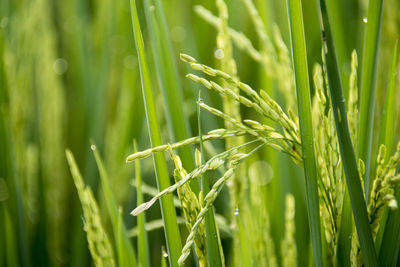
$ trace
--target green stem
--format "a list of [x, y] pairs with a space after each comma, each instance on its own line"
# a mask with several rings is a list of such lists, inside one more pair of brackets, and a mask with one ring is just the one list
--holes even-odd
[[[100, 175], [100, 177], [104, 198], [111, 222], [113, 230], [118, 261], [118, 266], [127, 266], [136, 267], [136, 257], [134, 251], [127, 234], [125, 226], [121, 220], [121, 216], [118, 210], [117, 203], [112, 192], [109, 176], [106, 170], [102, 159], [101, 158], [96, 146], [93, 143], [91, 146]], [[144, 267], [146, 265], [141, 265]]]
[[[166, 110], [167, 123], [170, 135], [173, 142], [180, 141], [189, 138], [190, 134], [189, 128], [182, 103], [184, 102], [181, 84], [170, 39], [168, 35], [168, 29], [163, 10], [162, 4], [160, 0], [154, 0], [155, 6], [148, 0], [144, 0], [143, 3], [151, 40], [155, 66], [156, 66], [158, 77], [160, 81], [160, 86]], [[179, 149], [179, 156], [181, 157], [184, 168], [188, 170], [194, 169], [194, 160], [191, 148], [188, 146]], [[195, 179], [191, 184], [192, 189], [197, 195], [199, 191], [198, 183]]]
[[[213, 206], [212, 204], [205, 216], [206, 239], [207, 247], [207, 253], [209, 266], [224, 266], [221, 253], [219, 236], [217, 228], [215, 222]], [[198, 128], [200, 140], [201, 164], [205, 162], [203, 145], [201, 125], [201, 110], [199, 102], [197, 106], [198, 120]], [[209, 179], [205, 174], [201, 174], [201, 188], [203, 200], [202, 201], [204, 204], [204, 198], [209, 192]], [[198, 102], [202, 101], [200, 97], [200, 91], [199, 96]]]
[[[142, 213], [137, 216], [138, 232], [138, 252], [139, 262], [142, 267], [150, 267], [150, 258], [149, 253], [148, 238], [147, 233], [145, 227], [146, 220], [145, 213]], [[144, 202], [142, 190], [142, 180], [140, 166], [140, 161], [136, 159], [135, 164], [135, 176], [137, 184], [136, 183], [137, 195], [137, 204], [138, 206]], [[137, 152], [137, 143], [134, 139], [134, 152]]]
[[[379, 263], [383, 266], [394, 266], [399, 253], [400, 235], [400, 209], [392, 210], [386, 209], [380, 224], [381, 225], [376, 238], [376, 246], [379, 253]], [[387, 159], [393, 154], [395, 146], [393, 145], [396, 138], [394, 127], [395, 116], [396, 86], [399, 41], [397, 38], [394, 50], [391, 67], [389, 75], [389, 79], [384, 107], [380, 140], [379, 144], [385, 144], [387, 149], [386, 158]], [[395, 187], [395, 197], [398, 202], [400, 201], [400, 186]]]
[[295, 77], [297, 97], [299, 112], [299, 116], [301, 139], [303, 154], [307, 196], [308, 213], [309, 217], [311, 233], [314, 262], [315, 266], [323, 266], [322, 246], [320, 224], [319, 204], [317, 178], [318, 178], [313, 141], [313, 129], [311, 111], [311, 101], [309, 80], [306, 50], [301, 4], [301, 0], [288, 0], [288, 10], [289, 24], [292, 48], [293, 65]]
[[344, 267], [350, 265], [350, 261], [351, 241], [350, 237], [352, 236], [353, 228], [353, 224], [351, 214], [351, 206], [348, 189], [345, 187], [345, 195], [344, 195], [342, 211], [339, 233], [337, 248], [337, 258], [338, 266], [342, 266]]
[[367, 202], [368, 204], [369, 191], [372, 181], [370, 177], [371, 148], [372, 144], [374, 114], [375, 98], [376, 80], [378, 51], [380, 38], [380, 33], [382, 21], [383, 7], [383, 0], [370, 0], [369, 2], [366, 34], [364, 44], [364, 49], [361, 79], [360, 102], [360, 115], [358, 135], [358, 154], [365, 164], [365, 174], [364, 189]]
[[345, 103], [337, 63], [328, 14], [326, 8], [325, 0], [320, 0], [321, 30], [323, 45], [323, 53], [325, 60], [328, 80], [328, 84], [331, 96], [332, 108], [334, 116], [338, 139], [341, 157], [346, 178], [346, 182], [349, 193], [354, 218], [362, 252], [366, 266], [377, 266], [377, 258], [370, 229], [366, 204], [363, 194], [356, 158], [349, 131], [346, 113]]
[[[136, 7], [135, 0], [130, 0], [133, 30], [137, 52], [138, 53], [143, 97], [145, 102], [146, 116], [148, 126], [150, 134], [150, 141], [152, 146], [158, 146], [162, 144], [156, 111], [149, 70], [148, 68], [140, 26]], [[165, 234], [170, 266], [178, 266], [178, 259], [180, 255], [182, 246], [181, 243], [179, 230], [172, 195], [165, 195], [160, 199], [162, 216], [165, 227]], [[170, 186], [170, 182], [165, 158], [163, 153], [156, 153], [153, 158], [154, 160], [156, 174], [157, 186], [160, 191]]]

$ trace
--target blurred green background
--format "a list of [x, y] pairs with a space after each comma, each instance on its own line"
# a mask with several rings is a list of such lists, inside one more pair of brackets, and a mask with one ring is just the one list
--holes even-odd
[[[46, 0], [1, 0], [0, 5], [0, 266], [5, 266], [15, 259], [15, 266], [89, 266], [91, 261], [83, 225], [81, 205], [67, 165], [64, 151], [67, 147], [73, 152], [86, 183], [91, 187], [98, 201], [106, 229], [111, 229], [105, 210], [103, 196], [98, 189], [99, 175], [90, 146], [92, 141], [99, 148], [109, 173], [114, 194], [123, 211], [125, 224], [129, 230], [136, 226], [136, 219], [128, 214], [136, 205], [136, 190], [131, 184], [134, 177], [134, 165], [125, 163], [126, 156], [133, 152], [133, 138], [138, 141], [139, 151], [150, 147], [141, 89], [138, 65], [133, 36], [129, 1], [97, 0], [74, 0], [68, 1]], [[191, 55], [208, 65], [215, 66], [216, 30], [194, 13], [193, 7], [199, 3], [216, 14], [215, 1], [187, 1], [171, 0], [162, 2], [183, 87], [184, 100], [183, 105], [192, 133], [197, 133], [196, 104], [198, 87], [183, 77], [189, 70], [178, 59], [181, 52]], [[304, 180], [302, 170], [292, 164], [284, 154], [276, 158], [264, 158], [274, 168], [268, 185], [264, 185], [268, 193], [272, 237], [278, 246], [283, 237], [284, 197], [288, 191], [296, 197], [296, 240], [308, 240], [308, 225], [305, 210]], [[328, 0], [343, 82], [347, 87], [350, 70], [350, 53], [356, 48], [360, 59], [367, 7], [367, 1]], [[399, 0], [386, 0], [385, 5], [378, 69], [377, 109], [378, 125], [392, 49], [400, 29]], [[309, 66], [321, 61], [321, 46], [316, 1], [304, 0], [303, 7]], [[267, 31], [271, 34], [273, 22], [277, 24], [288, 47], [289, 42], [286, 8], [286, 1], [274, 0], [256, 0], [255, 3], [265, 23]], [[149, 59], [161, 129], [164, 143], [176, 141], [169, 135], [162, 96], [159, 92], [158, 83], [145, 21], [142, 1], [137, 1], [145, 45]], [[267, 83], [260, 66], [244, 53], [234, 48], [239, 77], [254, 88], [269, 86], [272, 91], [277, 88], [273, 83]], [[241, 1], [228, 1], [230, 27], [242, 31], [259, 47], [256, 33]], [[162, 248], [165, 244], [162, 228], [149, 232], [152, 266], [159, 266]], [[144, 183], [156, 187], [152, 159], [141, 160]], [[216, 205], [217, 212], [229, 220], [229, 195], [223, 191]], [[223, 121], [205, 114], [202, 122], [204, 131], [223, 127]], [[221, 107], [221, 98], [213, 92], [201, 91], [205, 99], [215, 107]], [[158, 203], [146, 213], [147, 221], [160, 219]], [[222, 241], [229, 266], [231, 239], [227, 232]], [[310, 246], [298, 246], [298, 255], [309, 255]], [[299, 266], [307, 265], [308, 257], [299, 257]], [[273, 96], [284, 106], [278, 90]], [[213, 143], [216, 150], [223, 149], [222, 143]], [[247, 110], [241, 110], [245, 118]], [[187, 230], [182, 226], [182, 234]]]

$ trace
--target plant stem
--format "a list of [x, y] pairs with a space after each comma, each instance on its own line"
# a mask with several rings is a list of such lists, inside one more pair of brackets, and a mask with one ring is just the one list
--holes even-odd
[[344, 98], [337, 63], [332, 37], [326, 5], [324, 0], [320, 0], [320, 18], [324, 57], [325, 58], [328, 82], [331, 98], [332, 106], [339, 144], [340, 152], [344, 170], [355, 222], [362, 252], [366, 266], [377, 266], [377, 258], [369, 225], [368, 215], [365, 201], [363, 195], [357, 163], [349, 131]]
[[314, 262], [315, 266], [323, 266], [322, 246], [320, 224], [319, 204], [317, 178], [318, 178], [314, 148], [313, 129], [311, 113], [311, 102], [309, 80], [305, 40], [301, 4], [301, 0], [288, 0], [288, 12], [290, 32], [294, 72], [295, 76], [296, 88], [299, 113], [300, 130], [303, 153], [305, 177], [306, 181], [307, 201], [311, 233]]
[[[207, 253], [209, 266], [223, 266], [222, 257], [221, 253], [219, 236], [217, 227], [216, 227], [214, 215], [213, 205], [211, 205], [207, 212], [205, 216], [206, 240], [207, 246]], [[205, 162], [203, 145], [201, 125], [201, 110], [199, 102], [197, 106], [198, 120], [198, 128], [200, 140], [201, 164]], [[201, 174], [201, 189], [203, 198], [202, 202], [204, 202], [204, 198], [209, 192], [209, 182], [208, 178], [205, 174]], [[200, 91], [199, 96], [198, 102], [202, 101], [200, 97]]]
[[366, 34], [364, 43], [363, 60], [361, 79], [360, 102], [360, 113], [358, 136], [358, 155], [365, 163], [365, 171], [364, 189], [367, 203], [368, 203], [369, 191], [372, 181], [370, 178], [370, 172], [371, 152], [374, 116], [375, 98], [376, 80], [378, 51], [380, 38], [380, 33], [382, 21], [383, 7], [383, 0], [370, 0], [369, 2]]
[[[136, 47], [139, 59], [139, 64], [141, 79], [143, 96], [145, 103], [147, 122], [150, 134], [150, 139], [152, 146], [158, 146], [162, 144], [161, 139], [156, 111], [152, 89], [151, 81], [145, 53], [143, 40], [140, 27], [135, 0], [130, 0], [133, 30], [135, 39]], [[165, 234], [170, 266], [178, 266], [178, 259], [180, 255], [182, 246], [181, 243], [175, 208], [173, 204], [173, 200], [172, 195], [165, 195], [160, 199], [162, 215], [165, 227]], [[157, 186], [160, 191], [170, 186], [170, 182], [165, 158], [163, 153], [156, 153], [153, 158], [154, 160], [157, 182]]]

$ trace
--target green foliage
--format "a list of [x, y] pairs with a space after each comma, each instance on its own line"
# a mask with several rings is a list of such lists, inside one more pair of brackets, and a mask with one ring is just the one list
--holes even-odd
[[[154, 99], [148, 66], [145, 53], [143, 39], [139, 23], [135, 0], [131, 0], [131, 11], [133, 30], [135, 38], [135, 42], [138, 53], [140, 74], [141, 74], [142, 88], [146, 111], [147, 122], [150, 133], [150, 143], [155, 146], [161, 145], [161, 137], [159, 129]], [[181, 246], [180, 236], [176, 217], [176, 213], [172, 202], [172, 198], [169, 194], [161, 199], [161, 207], [165, 228], [165, 233], [169, 258], [169, 262], [171, 266], [178, 266], [177, 263]], [[163, 154], [158, 153], [154, 155], [154, 164], [157, 180], [157, 185], [159, 190], [166, 188], [170, 185], [166, 162]]]
[[[323, 46], [323, 56], [326, 63], [327, 81], [331, 96], [332, 110], [334, 115], [343, 167], [345, 173], [347, 186], [353, 211], [353, 215], [362, 251], [364, 256], [366, 266], [377, 266], [377, 259], [371, 232], [369, 225], [367, 210], [365, 201], [363, 195], [360, 179], [360, 171], [359, 171], [347, 121], [347, 116], [344, 98], [337, 61], [335, 53], [329, 19], [326, 7], [325, 0], [320, 0], [321, 23], [321, 27]], [[361, 170], [361, 175], [365, 172]]]
[[398, 35], [400, 31], [399, 2], [395, 0], [319, 1], [279, 0], [205, 1], [183, 1], [176, 0], [112, 1], [3, 0], [0, 4], [0, 238], [0, 266], [312, 266], [397, 266], [399, 258], [400, 227], [399, 196], [400, 134]]
[[107, 173], [103, 162], [95, 145], [92, 143], [91, 148], [93, 151], [97, 165], [99, 170], [102, 188], [103, 193], [107, 208], [111, 221], [114, 234], [115, 243], [115, 247], [117, 252], [118, 263], [120, 266], [124, 266], [128, 265], [135, 266], [136, 264], [136, 260], [134, 252], [127, 235], [125, 226], [121, 220], [121, 215], [118, 211], [117, 205], [114, 198], [109, 181], [109, 178]]
[[311, 101], [306, 49], [301, 1], [299, 0], [287, 0], [291, 45], [292, 49], [293, 67], [295, 75], [296, 92], [298, 103], [300, 129], [304, 168], [306, 183], [308, 213], [310, 224], [313, 253], [315, 266], [322, 266], [323, 262], [322, 251], [322, 246], [320, 226], [320, 216], [318, 198], [318, 191], [317, 180], [318, 178], [314, 144], [312, 114], [311, 111]]

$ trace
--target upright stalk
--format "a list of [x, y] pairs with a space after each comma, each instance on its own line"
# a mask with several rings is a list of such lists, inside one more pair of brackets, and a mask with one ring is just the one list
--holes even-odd
[[[152, 5], [152, 1], [148, 0], [144, 0], [143, 2], [149, 34], [151, 40], [155, 66], [156, 67], [165, 106], [167, 111], [166, 116], [169, 131], [172, 142], [180, 141], [189, 138], [190, 134], [189, 125], [184, 110], [182, 88], [176, 64], [172, 45], [168, 33], [168, 29], [161, 1], [159, 0], [154, 0], [155, 5]], [[194, 160], [191, 148], [189, 146], [180, 148], [178, 151], [185, 169], [190, 170], [194, 169]], [[197, 179], [190, 183], [192, 189], [197, 195], [199, 191], [199, 185]]]
[[[131, 11], [134, 37], [138, 55], [143, 97], [145, 102], [146, 117], [150, 135], [151, 146], [158, 146], [162, 144], [157, 117], [149, 71], [147, 63], [141, 31], [136, 7], [135, 0], [131, 0]], [[165, 195], [160, 199], [161, 203], [161, 209], [165, 230], [165, 234], [170, 266], [179, 266], [177, 262], [180, 255], [182, 246], [181, 245], [180, 235], [177, 222], [175, 207], [174, 207], [172, 195]], [[170, 182], [165, 158], [163, 153], [155, 153], [153, 158], [154, 160], [157, 182], [157, 186], [160, 191], [170, 186]]]
[[[213, 206], [211, 206], [208, 210], [205, 216], [206, 239], [207, 249], [207, 254], [209, 266], [223, 266], [223, 264], [220, 246], [219, 236], [215, 221]], [[197, 106], [198, 120], [198, 128], [200, 140], [201, 164], [205, 162], [202, 136], [201, 121], [201, 113], [200, 102]], [[205, 174], [201, 174], [201, 186], [202, 198], [203, 196], [202, 202], [204, 202], [204, 198], [209, 192], [209, 182], [208, 178]], [[198, 101], [201, 102], [200, 94], [199, 92], [199, 97]]]
[[309, 80], [305, 40], [301, 4], [301, 0], [289, 0], [287, 1], [291, 42], [293, 62], [293, 66], [295, 78], [299, 115], [300, 128], [306, 184], [308, 212], [310, 225], [314, 262], [315, 266], [323, 266], [322, 246], [320, 224], [319, 204], [317, 178], [318, 178], [313, 140], [313, 129], [311, 113], [311, 102]]
[[[115, 199], [111, 188], [109, 176], [107, 172], [103, 162], [97, 149], [96, 145], [92, 144], [91, 148], [94, 154], [95, 160], [98, 167], [100, 176], [101, 184], [105, 202], [110, 219], [113, 230], [115, 242], [115, 247], [119, 266], [128, 266], [135, 267], [137, 266], [135, 253], [128, 237], [126, 229], [124, 224], [120, 220], [121, 215], [118, 210], [118, 205]], [[143, 267], [147, 266], [142, 264]]]
[[326, 8], [325, 0], [320, 0], [320, 12], [321, 31], [323, 46], [323, 54], [325, 58], [329, 90], [331, 95], [332, 109], [334, 116], [340, 151], [341, 157], [346, 178], [346, 182], [349, 193], [352, 209], [362, 253], [366, 266], [377, 266], [377, 258], [370, 228], [366, 204], [363, 193], [356, 158], [351, 139], [348, 125], [345, 104], [337, 62], [328, 15]]
[[376, 81], [378, 50], [379, 45], [382, 20], [383, 6], [383, 0], [370, 0], [368, 8], [367, 26], [364, 44], [361, 79], [359, 124], [358, 137], [358, 156], [365, 162], [365, 174], [364, 189], [367, 202], [368, 204], [369, 188], [372, 183], [370, 176], [370, 171], [371, 151], [373, 127], [374, 115], [375, 95]]
[[[399, 255], [400, 241], [400, 210], [398, 209], [392, 210], [386, 209], [380, 223], [380, 228], [377, 236], [375, 242], [378, 253], [379, 263], [383, 266], [394, 266]], [[380, 144], [385, 144], [387, 151], [386, 156], [387, 161], [391, 154], [392, 156], [396, 146], [394, 145], [396, 138], [394, 126], [395, 117], [396, 93], [396, 84], [398, 60], [398, 53], [399, 41], [397, 38], [393, 54], [391, 68], [389, 74], [389, 79], [386, 93], [386, 97], [384, 107], [380, 138]], [[400, 187], [398, 184], [395, 190], [395, 197], [398, 202], [400, 201]]]
[[[148, 238], [147, 233], [145, 227], [146, 219], [144, 213], [137, 215], [138, 227], [138, 257], [141, 267], [150, 267], [150, 257], [149, 253], [150, 253], [148, 242]], [[143, 204], [144, 200], [142, 190], [142, 181], [140, 165], [140, 161], [136, 159], [135, 164], [135, 173], [137, 193], [137, 205]], [[138, 152], [136, 140], [134, 140], [134, 152]]]

